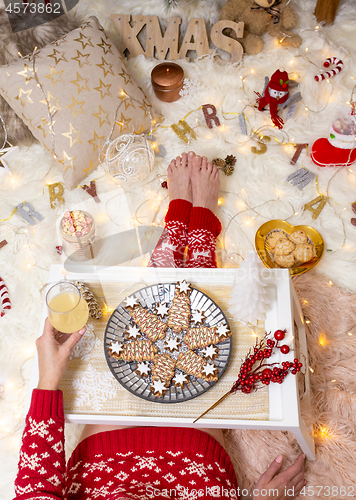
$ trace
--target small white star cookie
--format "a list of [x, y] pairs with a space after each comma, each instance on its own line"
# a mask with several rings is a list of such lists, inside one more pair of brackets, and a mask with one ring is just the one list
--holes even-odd
[[111, 343], [110, 349], [112, 352], [113, 353], [120, 354], [121, 352], [124, 348], [123, 344], [117, 341]]
[[171, 351], [178, 350], [180, 343], [179, 339], [176, 337], [171, 337], [165, 341], [165, 347]]
[[202, 354], [207, 358], [214, 359], [218, 354], [218, 348], [213, 345], [211, 345], [203, 349], [202, 350]]
[[148, 363], [144, 362], [139, 362], [137, 365], [136, 373], [140, 375], [140, 376], [144, 376], [147, 377], [151, 369]]
[[128, 325], [126, 332], [125, 332], [128, 338], [132, 338], [136, 339], [139, 335], [140, 337], [140, 332], [139, 328], [135, 325]]
[[213, 364], [208, 363], [203, 367], [202, 372], [203, 373], [207, 376], [210, 375], [215, 375], [217, 370], [216, 366]]
[[152, 382], [151, 390], [156, 397], [162, 397], [163, 395], [168, 389], [165, 384], [161, 380], [157, 379]]
[[222, 323], [215, 328], [217, 328], [217, 332], [220, 338], [221, 337], [226, 336], [230, 331], [228, 327]]
[[194, 311], [191, 318], [192, 320], [195, 324], [202, 323], [205, 318], [205, 314], [201, 311]]
[[138, 299], [136, 297], [130, 296], [125, 299], [125, 307], [133, 307], [138, 304]]
[[185, 384], [186, 384], [189, 382], [189, 378], [187, 374], [181, 373], [177, 373], [173, 379], [172, 380], [175, 386], [183, 388]]
[[187, 293], [189, 291], [190, 287], [190, 283], [189, 283], [184, 280], [182, 281], [177, 283], [177, 287], [178, 287], [180, 292], [183, 293]]
[[169, 309], [168, 308], [166, 304], [166, 303], [163, 302], [156, 305], [156, 313], [162, 317], [163, 317], [168, 314]]

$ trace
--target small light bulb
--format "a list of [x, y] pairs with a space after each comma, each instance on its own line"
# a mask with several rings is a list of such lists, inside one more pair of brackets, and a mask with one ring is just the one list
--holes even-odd
[[312, 322], [310, 320], [306, 320], [306, 324], [310, 324]]
[[330, 280], [328, 283], [330, 286], [333, 284], [333, 281]]
[[352, 332], [348, 332], [348, 335], [351, 336], [354, 334]]
[[307, 112], [309, 108], [306, 106], [305, 105], [305, 109]]
[[315, 30], [319, 30], [320, 28], [321, 27], [317, 26], [316, 25]]
[[311, 367], [309, 367], [310, 372], [313, 373], [314, 373], [314, 369]]
[[307, 52], [308, 51], [308, 47], [304, 50]]

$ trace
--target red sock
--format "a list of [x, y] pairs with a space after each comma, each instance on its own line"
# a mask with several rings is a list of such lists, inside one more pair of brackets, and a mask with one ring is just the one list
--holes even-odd
[[165, 227], [161, 236], [152, 254], [148, 267], [184, 267], [184, 257], [187, 244], [187, 228], [189, 220], [190, 212], [192, 205], [189, 201], [181, 199], [171, 200], [165, 219]]
[[184, 267], [195, 268], [217, 268], [216, 257], [216, 239], [221, 230], [221, 224], [218, 218], [208, 209], [200, 207], [192, 207], [190, 214], [190, 218], [188, 228], [188, 250], [186, 266]]

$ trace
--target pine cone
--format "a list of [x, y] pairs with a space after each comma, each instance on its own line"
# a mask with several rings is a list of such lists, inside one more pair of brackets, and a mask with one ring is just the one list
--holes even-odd
[[73, 284], [75, 284], [88, 304], [89, 310], [89, 314], [90, 318], [96, 319], [100, 319], [102, 316], [101, 310], [99, 306], [98, 302], [94, 295], [89, 288], [84, 283], [80, 282], [76, 282]]
[[226, 164], [233, 165], [235, 165], [236, 161], [236, 157], [233, 155], [229, 155], [227, 156], [226, 156], [225, 160]]
[[215, 160], [214, 158], [212, 162], [214, 166], [215, 165], [219, 168], [220, 168], [224, 169], [226, 165], [226, 164], [225, 160], [224, 160], [220, 158], [216, 158]]
[[226, 164], [225, 168], [223, 168], [223, 172], [228, 176], [232, 175], [234, 171], [234, 167], [235, 168], [232, 164]]

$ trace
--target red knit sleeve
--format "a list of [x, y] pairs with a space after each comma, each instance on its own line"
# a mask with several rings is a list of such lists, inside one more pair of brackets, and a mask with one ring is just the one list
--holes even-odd
[[43, 498], [56, 500], [64, 498], [64, 481], [65, 465], [63, 396], [61, 391], [38, 390], [34, 389], [32, 395], [31, 405], [26, 419], [26, 423], [22, 438], [22, 445], [20, 450], [18, 475], [15, 481], [15, 493], [18, 500], [34, 499], [42, 500]]

